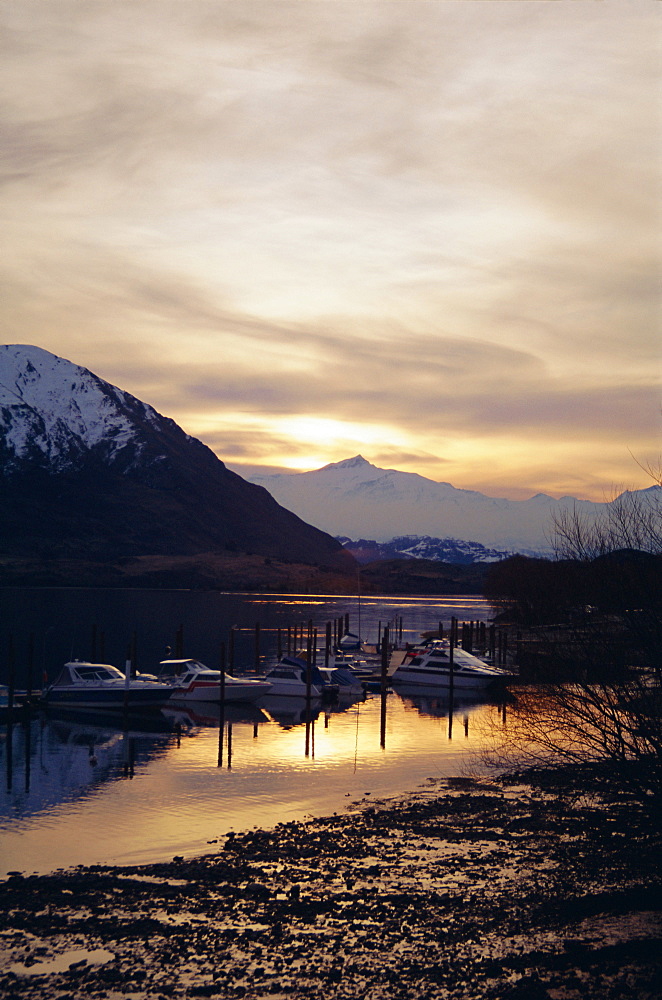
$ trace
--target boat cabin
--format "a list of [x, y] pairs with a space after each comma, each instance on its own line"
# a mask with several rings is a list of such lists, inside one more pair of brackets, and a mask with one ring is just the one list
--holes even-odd
[[84, 683], [94, 683], [116, 681], [125, 681], [125, 675], [117, 668], [111, 665], [103, 664], [96, 664], [79, 661], [74, 661], [65, 664], [53, 685], [58, 687]]

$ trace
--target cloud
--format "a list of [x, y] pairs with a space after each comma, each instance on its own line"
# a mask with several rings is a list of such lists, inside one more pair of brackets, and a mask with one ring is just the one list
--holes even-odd
[[[659, 7], [646, 2], [587, 4], [411, 2], [255, 0], [249, 4], [148, 0], [138, 5], [37, 0], [0, 9], [5, 30], [0, 78], [5, 94], [0, 205], [6, 251], [0, 260], [4, 340], [36, 343], [83, 364], [205, 435], [219, 453], [278, 464], [285, 447], [304, 460], [309, 442], [288, 438], [278, 421], [289, 414], [337, 421], [337, 448], [382, 431], [391, 460], [476, 477], [476, 447], [501, 448], [494, 480], [534, 467], [539, 448], [568, 441], [567, 464], [594, 462], [596, 481], [619, 465], [585, 457], [598, 450], [622, 452], [622, 441], [650, 453], [658, 430], [652, 373], [659, 364], [658, 53]], [[471, 457], [462, 465], [460, 440]]]

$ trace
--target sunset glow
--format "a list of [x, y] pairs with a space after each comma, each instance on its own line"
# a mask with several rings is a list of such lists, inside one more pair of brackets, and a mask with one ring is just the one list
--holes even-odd
[[361, 453], [371, 462], [496, 495], [571, 494], [599, 500], [616, 485], [649, 486], [643, 466], [658, 459], [660, 448], [659, 44], [662, 11], [648, 0], [577, 2], [416, 0], [220, 1], [147, 0], [139, 5], [38, 0], [2, 6], [5, 176], [0, 201], [3, 214], [3, 343], [35, 344], [85, 367], [170, 416], [238, 472], [311, 469]]

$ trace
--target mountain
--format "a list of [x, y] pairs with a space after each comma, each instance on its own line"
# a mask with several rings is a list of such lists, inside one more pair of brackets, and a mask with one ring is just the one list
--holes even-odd
[[210, 449], [153, 408], [79, 366], [34, 346], [11, 345], [0, 347], [0, 515], [3, 526], [0, 556], [41, 560], [66, 559], [106, 562], [151, 557], [188, 557], [203, 553], [257, 556], [342, 571], [355, 565], [338, 541], [279, 505], [263, 487], [247, 482], [227, 468]]
[[346, 550], [350, 552], [359, 564], [363, 565], [379, 560], [412, 559], [436, 561], [454, 565], [470, 565], [478, 563], [483, 564], [502, 560], [508, 557], [511, 553], [488, 548], [479, 543], [450, 538], [439, 539], [428, 536], [408, 535], [394, 538], [385, 542], [364, 539], [354, 540], [342, 536], [338, 538]]
[[281, 503], [332, 535], [385, 542], [408, 535], [467, 540], [490, 548], [528, 554], [549, 553], [552, 516], [564, 508], [578, 511], [582, 517], [591, 518], [607, 505], [568, 497], [556, 500], [542, 493], [523, 501], [493, 498], [476, 491], [459, 489], [446, 482], [438, 483], [416, 474], [378, 468], [359, 455], [310, 472], [251, 477], [251, 481], [263, 485]]

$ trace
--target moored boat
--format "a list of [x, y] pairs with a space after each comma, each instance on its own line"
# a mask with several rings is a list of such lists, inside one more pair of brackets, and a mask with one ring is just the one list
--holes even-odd
[[453, 648], [451, 661], [451, 649], [448, 641], [436, 641], [421, 650], [414, 650], [414, 655], [405, 658], [392, 674], [391, 681], [393, 685], [422, 686], [428, 688], [463, 690], [481, 690], [502, 683], [512, 675], [508, 672], [489, 664], [461, 648]]
[[[221, 697], [221, 672], [208, 668], [198, 660], [190, 659], [160, 661], [158, 678], [169, 683], [172, 701], [183, 702], [219, 702]], [[229, 703], [238, 702], [253, 702], [271, 691], [272, 685], [267, 680], [237, 677], [224, 673], [224, 700]]]
[[345, 667], [330, 667], [324, 668], [320, 668], [320, 672], [325, 679], [325, 685], [332, 685], [336, 686], [338, 698], [349, 697], [365, 696], [365, 688], [360, 678], [349, 669]]
[[317, 667], [311, 667], [310, 688], [307, 680], [308, 666], [306, 661], [296, 656], [286, 655], [281, 658], [276, 665], [269, 669], [263, 678], [271, 684], [270, 697], [279, 696], [306, 698], [309, 694], [311, 698], [322, 698], [324, 690], [324, 680]]
[[121, 709], [127, 707], [138, 707], [159, 706], [167, 701], [172, 691], [169, 685], [152, 680], [131, 678], [112, 665], [75, 660], [65, 664], [57, 678], [44, 692], [43, 699], [47, 705], [94, 708]]

